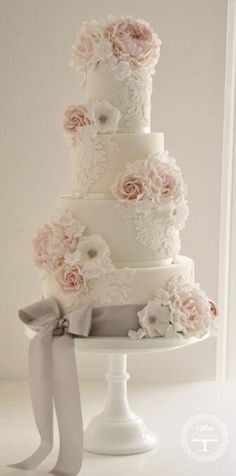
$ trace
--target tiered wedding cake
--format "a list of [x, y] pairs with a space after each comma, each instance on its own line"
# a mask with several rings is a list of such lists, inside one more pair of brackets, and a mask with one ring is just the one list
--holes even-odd
[[214, 328], [218, 312], [216, 306], [194, 282], [194, 268], [192, 259], [179, 255], [180, 249], [179, 233], [184, 227], [188, 214], [186, 190], [181, 171], [172, 157], [164, 150], [164, 133], [150, 132], [150, 122], [152, 79], [159, 57], [161, 41], [145, 21], [126, 17], [115, 20], [110, 17], [103, 22], [90, 21], [84, 24], [81, 36], [72, 46], [72, 64], [79, 73], [87, 95], [87, 104], [70, 106], [65, 113], [64, 126], [65, 134], [71, 150], [71, 194], [59, 198], [57, 215], [39, 231], [33, 242], [35, 263], [44, 271], [43, 284], [43, 298], [54, 296], [65, 313], [91, 303], [95, 308], [133, 304], [141, 305], [137, 309], [139, 328], [129, 330], [129, 337], [136, 338], [175, 335], [179, 333], [188, 336], [195, 335], [201, 337]]

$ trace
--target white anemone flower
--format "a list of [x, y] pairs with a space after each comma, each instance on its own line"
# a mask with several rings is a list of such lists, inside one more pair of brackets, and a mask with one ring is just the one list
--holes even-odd
[[92, 107], [92, 115], [94, 122], [96, 130], [101, 133], [107, 133], [116, 132], [118, 128], [118, 124], [121, 117], [120, 111], [112, 106], [111, 104], [106, 101], [99, 101]]
[[77, 248], [75, 252], [71, 254], [67, 254], [65, 258], [68, 264], [78, 264], [83, 268], [83, 273], [87, 279], [97, 278], [102, 274], [113, 272], [115, 268], [111, 260], [110, 255], [110, 250], [105, 240], [101, 236], [97, 235], [92, 235], [90, 236], [84, 236], [80, 238]]
[[160, 304], [158, 300], [152, 300], [146, 305], [142, 311], [138, 312], [139, 321], [141, 326], [149, 337], [158, 337], [165, 336], [169, 330], [171, 326], [170, 319], [170, 310], [168, 306], [164, 306]]

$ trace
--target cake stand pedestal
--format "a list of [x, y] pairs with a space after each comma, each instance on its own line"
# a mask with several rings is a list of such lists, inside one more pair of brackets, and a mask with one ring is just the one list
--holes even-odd
[[157, 437], [147, 427], [142, 418], [133, 413], [129, 406], [127, 394], [127, 382], [129, 378], [127, 371], [127, 355], [133, 353], [158, 352], [172, 350], [202, 341], [203, 339], [192, 338], [187, 339], [179, 335], [177, 339], [157, 338], [146, 338], [142, 340], [134, 341], [126, 337], [122, 338], [117, 337], [109, 338], [89, 337], [91, 338], [75, 338], [75, 348], [79, 351], [109, 353], [109, 365], [106, 377], [108, 384], [108, 390], [107, 399], [104, 410], [98, 415], [93, 417], [86, 430], [84, 436], [84, 446], [85, 450], [95, 453], [111, 455], [129, 455], [149, 451], [157, 446]]
[[106, 405], [103, 411], [92, 419], [84, 434], [84, 446], [85, 450], [101, 454], [117, 455], [134, 454], [150, 450], [157, 445], [157, 441], [156, 437], [146, 426], [143, 420], [138, 416], [132, 412], [129, 406], [127, 395], [127, 381], [129, 378], [127, 371], [127, 354], [123, 353], [114, 353], [109, 355], [109, 369], [106, 375], [108, 383], [108, 393]]
[[[127, 381], [129, 378], [127, 371], [127, 358], [128, 354], [137, 353], [158, 352], [169, 351], [190, 345], [200, 342], [209, 337], [207, 334], [204, 338], [185, 338], [180, 335], [175, 338], [145, 338], [141, 340], [132, 340], [127, 337], [106, 337], [102, 338], [98, 337], [78, 338], [74, 338], [75, 350], [80, 351], [102, 353], [109, 353], [109, 367], [106, 376], [108, 383], [108, 388], [107, 401], [104, 410], [98, 415], [93, 417], [84, 434], [84, 449], [91, 452], [95, 453], [111, 455], [127, 455], [140, 453], [148, 451], [157, 446], [157, 437], [147, 427], [141, 417], [132, 412], [129, 406], [127, 394]], [[31, 339], [36, 333], [25, 325], [25, 334]]]

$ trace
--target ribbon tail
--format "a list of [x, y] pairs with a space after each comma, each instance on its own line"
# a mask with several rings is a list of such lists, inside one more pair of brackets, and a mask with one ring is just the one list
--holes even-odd
[[53, 340], [53, 389], [54, 403], [57, 416], [60, 442], [59, 454], [58, 459], [56, 464], [50, 473], [62, 476], [77, 475], [81, 467], [83, 454], [83, 429], [80, 396], [73, 337], [66, 333], [62, 336], [58, 337]]
[[29, 352], [29, 376], [31, 397], [35, 420], [39, 433], [41, 441], [39, 446], [31, 456], [18, 463], [8, 465], [8, 466], [20, 469], [29, 470], [34, 468], [37, 466], [47, 457], [51, 450], [53, 445], [53, 399], [52, 376], [52, 324], [50, 323], [37, 333], [30, 343]]

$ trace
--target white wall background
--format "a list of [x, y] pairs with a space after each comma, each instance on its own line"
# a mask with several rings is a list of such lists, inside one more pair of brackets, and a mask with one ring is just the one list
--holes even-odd
[[[27, 357], [28, 341], [17, 318], [17, 309], [40, 298], [40, 276], [31, 259], [31, 239], [35, 230], [44, 223], [55, 207], [57, 196], [69, 190], [69, 155], [62, 133], [62, 121], [64, 109], [70, 104], [83, 100], [83, 95], [75, 72], [69, 67], [70, 45], [83, 20], [103, 16], [109, 13], [116, 15], [123, 13], [147, 19], [158, 32], [163, 43], [159, 65], [154, 85], [152, 116], [152, 131], [164, 131], [166, 147], [175, 156], [188, 184], [188, 196], [191, 214], [182, 236], [182, 252], [196, 261], [196, 278], [212, 298], [217, 299], [219, 218], [223, 109], [224, 73], [227, 1], [218, 0], [136, 0], [120, 0], [116, 2], [105, 0], [0, 0], [1, 129], [1, 171], [0, 175], [1, 211], [1, 259], [0, 374], [1, 378], [25, 378], [27, 374]], [[130, 357], [130, 368], [134, 378], [163, 380], [206, 379], [214, 378], [215, 366], [215, 343], [213, 339], [192, 347], [170, 353]], [[80, 359], [81, 375], [85, 378], [101, 377], [105, 370], [105, 357], [93, 355], [83, 354]]]

